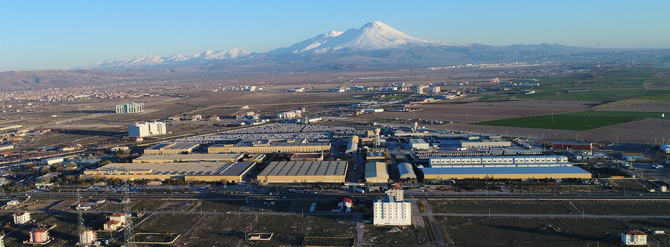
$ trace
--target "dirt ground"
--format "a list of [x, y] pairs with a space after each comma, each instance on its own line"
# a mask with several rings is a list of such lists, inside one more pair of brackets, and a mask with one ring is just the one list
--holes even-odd
[[670, 140], [670, 120], [650, 119], [646, 119], [599, 128], [582, 131], [558, 134], [551, 137], [555, 139], [578, 140], [601, 142], [641, 143], [650, 144], [661, 143], [664, 138], [666, 141]]
[[604, 109], [602, 110], [609, 111], [621, 111], [642, 112], [665, 112], [666, 114], [670, 114], [670, 104], [656, 103], [645, 103], [643, 104], [639, 104], [616, 107], [615, 107]]
[[373, 118], [380, 119], [393, 119], [397, 118], [404, 119], [410, 118], [415, 119], [450, 121], [457, 123], [469, 123], [507, 118], [571, 112], [587, 110], [602, 102], [578, 101], [549, 101], [527, 100], [518, 100], [514, 101], [485, 102], [471, 101], [447, 101], [416, 106], [423, 110], [412, 112], [386, 112], [375, 114]]

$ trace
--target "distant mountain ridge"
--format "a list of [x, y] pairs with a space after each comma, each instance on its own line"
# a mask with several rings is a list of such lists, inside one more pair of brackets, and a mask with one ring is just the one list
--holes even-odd
[[330, 54], [341, 52], [364, 52], [388, 49], [407, 49], [419, 47], [468, 47], [473, 45], [470, 44], [438, 42], [421, 39], [410, 36], [380, 21], [376, 21], [365, 24], [360, 29], [350, 29], [346, 31], [331, 31], [283, 48], [276, 49], [265, 53], [253, 53], [239, 48], [221, 51], [208, 51], [188, 57], [180, 54], [165, 57], [159, 56], [143, 56], [134, 58], [99, 62], [90, 67], [100, 69], [137, 68], [144, 67], [224, 61], [245, 58], [251, 56], [258, 56], [262, 57], [287, 55]]
[[302, 41], [289, 46], [262, 53], [255, 53], [239, 48], [220, 51], [207, 51], [189, 56], [178, 54], [170, 56], [144, 56], [127, 59], [99, 62], [89, 67], [72, 70], [53, 70], [0, 72], [0, 85], [23, 87], [42, 87], [54, 85], [81, 85], [132, 80], [136, 81], [158, 79], [170, 80], [175, 79], [205, 79], [220, 78], [224, 75], [236, 75], [254, 73], [339, 71], [346, 70], [384, 70], [407, 69], [469, 64], [526, 62], [537, 63], [586, 63], [614, 61], [629, 59], [655, 61], [664, 57], [670, 57], [670, 49], [645, 50], [617, 49], [603, 49], [574, 47], [555, 44], [542, 44], [495, 46], [473, 43], [454, 43], [431, 41], [410, 36], [380, 21], [375, 21], [366, 24], [358, 29], [351, 29], [344, 31], [331, 31]]
[[243, 49], [229, 49], [231, 50], [215, 51], [209, 50], [202, 53], [191, 55], [193, 56], [185, 56], [178, 54], [166, 57], [156, 56], [144, 56], [127, 59], [103, 61], [95, 64], [90, 68], [133, 68], [149, 66], [175, 64], [181, 64], [203, 62], [218, 60], [232, 59], [244, 57], [252, 53]]

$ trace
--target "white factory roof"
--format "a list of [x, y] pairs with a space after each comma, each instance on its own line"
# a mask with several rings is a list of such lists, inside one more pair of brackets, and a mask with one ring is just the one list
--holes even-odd
[[257, 176], [325, 176], [323, 175], [332, 176], [342, 176], [346, 174], [347, 162], [345, 161], [281, 161], [277, 162], [272, 162]]
[[236, 154], [238, 153], [231, 154], [227, 154], [221, 153], [223, 154], [168, 154], [148, 155], [144, 155], [134, 160], [134, 163], [147, 162], [154, 160], [162, 161], [165, 160], [172, 160], [173, 162], [177, 162], [182, 161], [182, 162], [205, 161], [215, 162], [218, 161], [236, 161], [243, 157], [243, 154]]
[[237, 176], [242, 175], [249, 167], [254, 165], [254, 162], [229, 162], [225, 163], [211, 162], [203, 162], [201, 163], [119, 163], [113, 163], [94, 169], [97, 171], [113, 173], [115, 172], [134, 171], [148, 171], [154, 174], [182, 174], [186, 175], [190, 174], [205, 175], [214, 175]]

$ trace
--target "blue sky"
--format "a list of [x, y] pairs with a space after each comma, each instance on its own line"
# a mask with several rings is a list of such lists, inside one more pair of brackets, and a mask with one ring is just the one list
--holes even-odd
[[90, 65], [98, 61], [129, 58], [146, 55], [168, 56], [178, 53], [188, 55], [205, 51], [241, 48], [254, 52], [263, 52], [289, 45], [331, 30], [344, 31], [351, 28], [358, 28], [370, 21], [379, 20], [409, 35], [428, 40], [498, 45], [551, 43], [575, 46], [609, 48], [670, 48], [670, 0], [622, 1], [611, 0], [547, 1], [318, 1], [169, 1], [132, 0], [108, 1], [24, 1], [0, 0], [0, 70], [66, 69]]

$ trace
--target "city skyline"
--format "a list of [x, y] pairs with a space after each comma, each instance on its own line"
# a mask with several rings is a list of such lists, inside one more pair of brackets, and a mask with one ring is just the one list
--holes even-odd
[[463, 3], [459, 2], [427, 2], [412, 4], [397, 1], [385, 2], [341, 2], [337, 4], [302, 2], [211, 2], [205, 1], [193, 3], [171, 2], [89, 2], [59, 1], [15, 2], [1, 1], [0, 13], [0, 71], [19, 70], [64, 69], [89, 66], [96, 62], [150, 55], [168, 56], [175, 54], [190, 55], [208, 50], [224, 50], [238, 48], [260, 53], [284, 47], [332, 30], [345, 31], [375, 20], [384, 22], [411, 36], [432, 41], [494, 45], [557, 43], [562, 45], [597, 48], [670, 48], [670, 3], [663, 1], [605, 1], [536, 3], [528, 1]]

